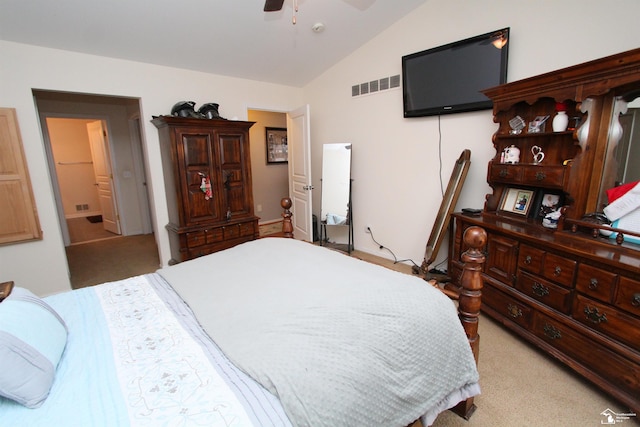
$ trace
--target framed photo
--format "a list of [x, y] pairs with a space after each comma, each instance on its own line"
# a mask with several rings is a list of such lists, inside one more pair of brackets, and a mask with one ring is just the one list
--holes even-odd
[[280, 128], [266, 127], [266, 150], [267, 164], [286, 163], [288, 162], [288, 153], [287, 132], [287, 128]]
[[534, 203], [535, 191], [531, 190], [515, 188], [507, 188], [502, 197], [499, 210], [505, 212], [520, 215], [525, 217], [529, 214], [531, 207]]
[[558, 210], [562, 206], [563, 200], [563, 196], [561, 192], [556, 192], [548, 190], [540, 190], [537, 196], [531, 212], [531, 216], [536, 219], [541, 219], [550, 213]]

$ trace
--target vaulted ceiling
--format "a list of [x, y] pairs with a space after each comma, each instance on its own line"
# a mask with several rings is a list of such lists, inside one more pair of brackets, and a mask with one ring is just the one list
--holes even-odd
[[[398, 20], [429, 0], [286, 0], [282, 11], [263, 12], [264, 0], [0, 0], [0, 39], [9, 41], [194, 70], [255, 80], [302, 87]], [[323, 31], [314, 31], [318, 24], [324, 27]], [[298, 6], [298, 12], [293, 11], [294, 1]]]

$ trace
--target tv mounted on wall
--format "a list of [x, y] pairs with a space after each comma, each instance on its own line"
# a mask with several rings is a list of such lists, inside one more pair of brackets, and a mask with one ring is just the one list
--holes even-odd
[[509, 27], [499, 30], [412, 54], [402, 57], [402, 68], [404, 117], [419, 117], [488, 109], [492, 108], [492, 101], [479, 91], [506, 83], [509, 40]]

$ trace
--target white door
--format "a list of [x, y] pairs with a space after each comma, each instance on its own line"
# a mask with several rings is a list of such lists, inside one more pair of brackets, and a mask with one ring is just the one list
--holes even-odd
[[288, 113], [287, 120], [288, 158], [289, 190], [289, 196], [292, 201], [292, 206], [294, 235], [296, 239], [313, 242], [312, 227], [312, 198], [310, 142], [310, 110], [308, 104]]
[[111, 168], [107, 136], [101, 120], [86, 124], [89, 137], [90, 145], [98, 195], [99, 200], [102, 213], [104, 229], [116, 234], [121, 234], [117, 208], [113, 188], [113, 180]]

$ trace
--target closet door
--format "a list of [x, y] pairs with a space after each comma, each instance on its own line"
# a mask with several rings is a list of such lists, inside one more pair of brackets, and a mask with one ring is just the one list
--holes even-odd
[[5, 244], [31, 240], [43, 239], [40, 227], [20, 135], [15, 110], [11, 108], [0, 108], [0, 199], [6, 202], [0, 210], [0, 244]]

